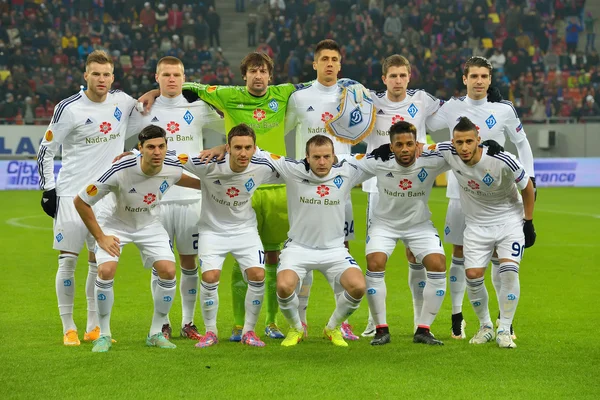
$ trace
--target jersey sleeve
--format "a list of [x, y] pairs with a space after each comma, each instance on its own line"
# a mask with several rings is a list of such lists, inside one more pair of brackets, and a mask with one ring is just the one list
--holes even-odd
[[505, 122], [504, 127], [504, 133], [512, 143], [517, 144], [522, 141], [526, 139], [525, 131], [516, 111], [513, 106], [512, 103], [503, 101], [503, 103], [507, 105], [507, 109], [504, 118]]
[[54, 189], [56, 185], [54, 177], [54, 158], [63, 143], [67, 137], [74, 130], [74, 123], [70, 109], [66, 109], [59, 104], [55, 108], [53, 117], [42, 140], [37, 156], [38, 172], [40, 176], [39, 184], [41, 189], [45, 191]]
[[301, 163], [304, 169], [304, 162], [291, 159], [275, 154], [266, 151], [261, 149], [257, 149], [255, 156], [264, 159], [266, 163], [272, 166], [275, 170], [281, 177], [284, 180], [294, 175], [294, 170], [298, 168]]
[[373, 177], [373, 175], [368, 173], [361, 169], [356, 165], [352, 163], [344, 161], [347, 167], [350, 171], [350, 178], [351, 176], [350, 183], [352, 187], [353, 187]]
[[215, 162], [216, 162], [216, 158], [214, 158], [207, 163], [197, 157], [190, 157], [186, 154], [181, 153], [176, 156], [182, 166], [184, 170], [197, 177], [201, 179], [205, 178], [209, 170], [209, 166]]
[[347, 159], [350, 163], [355, 165], [363, 172], [371, 177], [376, 176], [377, 170], [377, 161], [373, 155], [357, 154], [352, 157]]
[[292, 94], [289, 98], [287, 108], [285, 122], [285, 132], [288, 133], [292, 131], [295, 131], [299, 121], [298, 117], [296, 101], [295, 96]]
[[131, 156], [125, 158], [121, 161], [112, 165], [112, 166], [95, 181], [91, 183], [81, 190], [78, 195], [84, 202], [91, 206], [95, 204], [107, 195], [112, 191], [115, 191], [118, 186], [118, 171], [136, 162], [135, 157]]
[[206, 103], [207, 112], [203, 117], [202, 126], [203, 128], [212, 130], [218, 132], [222, 134], [226, 134], [225, 130], [225, 126], [224, 119], [216, 110], [212, 105]]
[[436, 150], [436, 145], [431, 145], [432, 150], [429, 147], [425, 148], [420, 157], [426, 164], [431, 167], [436, 171], [436, 176], [443, 172], [450, 170], [450, 166], [446, 160], [441, 152]]
[[440, 130], [448, 127], [446, 121], [446, 115], [448, 111], [449, 107], [449, 101], [439, 106], [436, 112], [429, 116], [426, 120], [426, 125], [429, 130], [434, 131]]
[[166, 156], [164, 161], [164, 165], [175, 167], [173, 170], [173, 178], [175, 183], [179, 181], [183, 172], [183, 166], [176, 154]]
[[514, 181], [517, 185], [520, 190], [524, 190], [527, 185], [529, 180], [529, 176], [525, 170], [523, 166], [512, 154], [506, 152], [502, 152], [497, 155], [493, 157], [500, 160], [504, 162], [504, 171], [508, 174], [512, 174]]
[[[424, 102], [425, 100], [425, 108], [426, 114], [428, 118], [436, 113], [440, 109], [442, 102], [438, 99], [432, 95], [425, 91]], [[417, 141], [420, 143], [427, 143], [426, 132], [417, 132]]]
[[199, 98], [212, 105], [216, 108], [223, 111], [228, 98], [232, 96], [232, 91], [237, 89], [233, 86], [211, 86], [204, 84], [189, 82], [185, 82], [183, 85], [183, 90], [189, 90], [195, 93]]
[[128, 121], [126, 135], [126, 139], [138, 135], [144, 127], [143, 124], [143, 117], [141, 113], [134, 108]]
[[430, 145], [427, 149], [430, 151], [435, 151], [442, 155], [445, 161], [449, 163], [449, 160], [455, 155], [457, 155], [456, 149], [453, 146], [451, 141], [443, 141], [445, 142], [440, 142], [434, 145]]

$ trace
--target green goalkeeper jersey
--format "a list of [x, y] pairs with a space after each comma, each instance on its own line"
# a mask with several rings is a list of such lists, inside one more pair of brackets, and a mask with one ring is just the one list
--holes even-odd
[[292, 93], [304, 85], [285, 84], [269, 86], [267, 91], [263, 96], [259, 97], [250, 94], [245, 86], [211, 86], [203, 84], [186, 82], [183, 86], [183, 90], [190, 90], [197, 94], [201, 99], [224, 113], [226, 133], [237, 124], [244, 123], [252, 127], [256, 134], [256, 145], [262, 149], [275, 154], [286, 155], [285, 138], [285, 119], [288, 100]]

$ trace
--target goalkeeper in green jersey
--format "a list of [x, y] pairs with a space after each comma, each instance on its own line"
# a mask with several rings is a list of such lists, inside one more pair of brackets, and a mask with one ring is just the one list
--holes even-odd
[[[242, 61], [240, 66], [242, 76], [247, 86], [212, 86], [188, 82], [183, 85], [184, 95], [191, 101], [190, 92], [222, 112], [224, 116], [226, 133], [241, 122], [248, 125], [256, 132], [256, 145], [262, 149], [275, 154], [285, 155], [285, 119], [288, 99], [293, 92], [304, 85], [284, 84], [268, 86], [273, 74], [273, 62], [267, 54], [254, 52], [248, 54]], [[269, 338], [283, 339], [284, 337], [276, 323], [276, 316], [278, 308], [276, 292], [276, 276], [279, 253], [287, 237], [288, 225], [286, 192], [284, 185], [262, 185], [256, 191], [252, 200], [257, 219], [258, 229], [265, 251], [266, 285], [265, 297], [266, 305], [266, 324], [265, 333]], [[232, 290], [234, 318], [234, 325], [230, 341], [240, 341], [245, 311], [244, 307], [246, 284], [239, 268], [234, 267], [232, 277]], [[140, 101], [150, 106], [159, 91], [151, 91], [143, 96]], [[338, 85], [346, 87], [356, 83], [348, 80], [341, 80]], [[353, 88], [359, 98], [362, 85]]]

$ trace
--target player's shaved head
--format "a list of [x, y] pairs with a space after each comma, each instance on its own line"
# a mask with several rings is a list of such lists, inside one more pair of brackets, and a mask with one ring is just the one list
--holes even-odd
[[246, 136], [251, 138], [253, 143], [256, 143], [256, 135], [253, 129], [248, 125], [243, 123], [233, 127], [229, 132], [227, 136], [227, 141], [230, 146], [233, 138], [238, 137]]
[[180, 65], [183, 72], [184, 68], [183, 62], [179, 59], [179, 58], [171, 56], [167, 56], [162, 58], [158, 61], [156, 69], [156, 73], [159, 73], [161, 66], [166, 65]]
[[333, 142], [329, 137], [322, 135], [315, 135], [306, 142], [306, 159], [311, 170], [317, 177], [324, 177], [330, 172], [335, 159]]
[[400, 134], [412, 134], [416, 141], [417, 135], [417, 130], [414, 124], [404, 121], [400, 121], [393, 124], [390, 128], [389, 133], [390, 143], [394, 143], [394, 136]]
[[308, 156], [310, 155], [310, 151], [311, 146], [318, 147], [323, 146], [330, 145], [332, 150], [332, 155], [334, 151], [333, 152], [334, 147], [333, 142], [329, 137], [322, 135], [315, 135], [308, 140], [306, 144], [306, 155]]

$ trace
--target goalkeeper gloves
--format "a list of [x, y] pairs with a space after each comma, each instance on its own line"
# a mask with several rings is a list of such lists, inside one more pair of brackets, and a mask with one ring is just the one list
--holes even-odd
[[536, 234], [534, 226], [532, 220], [525, 220], [524, 218], [523, 230], [525, 238], [525, 248], [528, 248], [534, 245], [536, 238]]
[[503, 146], [500, 145], [500, 144], [493, 140], [486, 140], [479, 145], [479, 147], [487, 146], [488, 147], [487, 154], [488, 155], [492, 156], [498, 154], [504, 150]]
[[500, 91], [497, 87], [494, 87], [490, 86], [487, 91], [487, 98], [488, 102], [493, 102], [491, 103], [499, 102], [503, 100], [504, 100]]
[[372, 154], [376, 160], [381, 159], [382, 161], [386, 161], [394, 157], [394, 154], [391, 152], [389, 144], [384, 144], [373, 150], [370, 154]]
[[57, 210], [57, 203], [56, 190], [52, 189], [43, 192], [43, 195], [41, 201], [41, 205], [45, 213], [51, 217], [54, 218], [56, 214]]
[[[362, 103], [362, 101], [366, 99], [366, 100], [371, 101], [370, 91], [360, 83], [356, 81], [349, 79], [346, 78], [338, 80], [338, 87], [347, 89], [349, 92], [354, 94], [354, 99], [356, 103]], [[343, 90], [340, 96], [340, 101], [342, 100]]]

